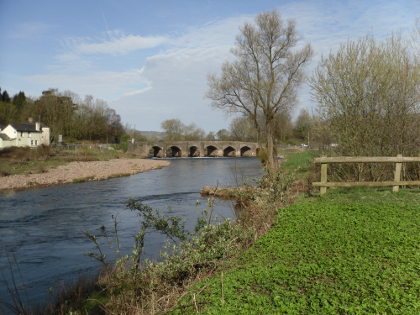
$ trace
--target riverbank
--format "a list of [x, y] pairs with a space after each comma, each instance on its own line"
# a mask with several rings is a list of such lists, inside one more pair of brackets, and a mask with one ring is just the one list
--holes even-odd
[[[283, 171], [294, 168], [295, 174], [310, 175], [308, 162], [309, 155], [297, 154], [288, 158], [280, 173], [266, 181], [269, 195], [239, 190], [250, 202], [243, 216], [235, 223], [229, 221], [213, 226], [208, 226], [194, 238], [177, 249], [175, 255], [167, 256], [165, 261], [149, 264], [140, 272], [120, 266], [99, 279], [95, 292], [81, 298], [73, 310], [90, 313], [100, 310], [105, 313], [150, 314], [161, 313], [180, 314], [207, 313], [211, 314], [286, 313], [416, 313], [418, 296], [416, 245], [419, 241], [417, 230], [419, 219], [420, 191], [414, 188], [392, 193], [387, 189], [337, 189], [321, 197], [317, 194], [301, 194], [292, 196], [294, 183]], [[221, 190], [223, 196], [232, 197], [233, 189]], [[218, 195], [219, 191], [208, 188], [203, 190], [210, 195]]]
[[[288, 187], [294, 183], [296, 178], [290, 172], [300, 173], [298, 177], [305, 174], [312, 157], [312, 152], [287, 153], [287, 161], [282, 163], [282, 171], [269, 179], [266, 175], [258, 181], [268, 193], [260, 194], [255, 192], [240, 191], [246, 202], [246, 208], [237, 209], [237, 220], [229, 220], [216, 224], [223, 216], [218, 219], [214, 207], [214, 201], [211, 197], [201, 204], [208, 207], [202, 210], [203, 215], [195, 220], [196, 224], [186, 231], [184, 221], [170, 212], [161, 212], [139, 202], [130, 202], [130, 209], [142, 216], [141, 221], [146, 224], [140, 227], [135, 237], [136, 247], [132, 255], [127, 256], [108, 267], [107, 272], [100, 275], [94, 287], [74, 290], [78, 295], [65, 295], [57, 299], [57, 304], [52, 306], [46, 313], [64, 314], [75, 313], [144, 314], [153, 314], [170, 311], [177, 305], [179, 300], [186, 292], [196, 282], [213, 275], [226, 266], [252, 245], [255, 241], [270, 228], [278, 209], [289, 203], [296, 193]], [[161, 251], [162, 259], [158, 261], [141, 260], [145, 237], [151, 230], [155, 233], [159, 231], [166, 236], [169, 242], [167, 247]], [[207, 178], [204, 183], [219, 182]], [[188, 215], [194, 216], [193, 208]]]
[[393, 194], [388, 189], [356, 188], [333, 190], [324, 196], [305, 196], [292, 205], [279, 210], [274, 224], [271, 229], [253, 244], [251, 248], [209, 277], [191, 286], [188, 294], [184, 294], [170, 314], [278, 314], [282, 313], [305, 314], [382, 314], [386, 313], [413, 314], [418, 312], [418, 245], [420, 240], [418, 232], [420, 204], [420, 189], [406, 189]]
[[19, 190], [45, 186], [79, 182], [101, 180], [115, 177], [131, 175], [167, 166], [171, 163], [167, 161], [130, 158], [123, 158], [121, 159], [113, 159], [106, 161], [75, 161], [49, 169], [46, 172], [33, 174], [25, 174], [2, 176], [0, 182], [0, 190]]

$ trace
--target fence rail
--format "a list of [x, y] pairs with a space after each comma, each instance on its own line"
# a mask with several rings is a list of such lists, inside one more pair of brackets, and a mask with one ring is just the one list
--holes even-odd
[[[312, 185], [316, 187], [320, 187], [320, 194], [324, 195], [329, 187], [380, 187], [393, 186], [393, 192], [399, 191], [399, 186], [408, 186], [406, 185], [420, 186], [420, 181], [401, 181], [401, 177], [402, 163], [413, 162], [420, 162], [420, 157], [403, 157], [401, 154], [396, 157], [325, 157], [315, 158], [314, 162], [321, 165], [321, 177], [320, 182], [313, 182]], [[327, 182], [328, 172], [328, 164], [332, 163], [395, 163], [394, 181], [370, 182]]]

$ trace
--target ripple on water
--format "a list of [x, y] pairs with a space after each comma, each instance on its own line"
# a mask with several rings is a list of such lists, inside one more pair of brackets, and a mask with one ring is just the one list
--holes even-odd
[[[131, 252], [133, 244], [133, 236], [139, 229], [139, 218], [136, 212], [127, 210], [126, 205], [129, 198], [134, 198], [161, 210], [183, 218], [188, 228], [192, 229], [207, 204], [207, 199], [200, 196], [199, 191], [202, 186], [231, 186], [258, 176], [262, 173], [259, 161], [255, 159], [189, 159], [171, 160], [171, 165], [162, 169], [129, 176], [100, 181], [54, 186], [17, 192], [0, 193], [0, 269], [9, 283], [12, 276], [7, 272], [9, 261], [16, 261], [19, 268], [18, 287], [25, 285], [29, 303], [45, 302], [50, 298], [49, 289], [56, 291], [67, 282], [76, 280], [81, 275], [94, 273], [99, 267], [99, 263], [83, 255], [95, 249], [91, 243], [82, 232], [88, 230], [100, 236], [102, 225], [112, 235], [114, 223], [112, 217], [117, 217], [122, 254]], [[154, 232], [147, 235], [145, 247], [145, 257], [159, 260], [159, 250], [166, 240], [159, 234]], [[221, 219], [236, 217], [230, 201], [217, 200], [214, 209]], [[109, 259], [115, 257], [115, 241], [98, 236], [104, 251]], [[6, 286], [0, 284], [0, 298], [8, 295]]]

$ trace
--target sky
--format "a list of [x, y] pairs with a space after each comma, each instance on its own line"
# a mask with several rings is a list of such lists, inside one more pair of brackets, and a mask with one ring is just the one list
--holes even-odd
[[[211, 101], [204, 96], [208, 90], [207, 77], [210, 73], [219, 73], [223, 62], [232, 59], [231, 49], [242, 25], [246, 22], [252, 22], [256, 15], [276, 8], [284, 20], [294, 19], [302, 43], [310, 42], [315, 54], [306, 69], [307, 76], [311, 75], [321, 57], [335, 51], [341, 43], [368, 35], [380, 40], [396, 33], [406, 37], [413, 31], [416, 19], [420, 17], [420, 0], [376, 0], [330, 1], [214, 0], [82, 0], [0, 0], [0, 88], [12, 94], [22, 91], [33, 97], [39, 97], [44, 90], [55, 87], [61, 91], [69, 90], [82, 96], [90, 95], [104, 100], [121, 115], [123, 123], [139, 130], [160, 130], [162, 120], [177, 118], [186, 124], [194, 123], [208, 132], [228, 127], [233, 117], [211, 107]], [[293, 114], [294, 118], [301, 108], [313, 109], [316, 105], [310, 95], [310, 88], [304, 83], [299, 92], [299, 101]]]

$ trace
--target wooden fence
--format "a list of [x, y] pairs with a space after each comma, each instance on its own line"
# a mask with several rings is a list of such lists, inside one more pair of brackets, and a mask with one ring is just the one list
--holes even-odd
[[[325, 157], [315, 158], [315, 163], [321, 164], [321, 177], [320, 182], [311, 183], [316, 187], [320, 187], [320, 194], [322, 195], [326, 193], [328, 187], [358, 187], [363, 186], [372, 187], [393, 186], [393, 192], [397, 192], [399, 190], [399, 186], [404, 186], [409, 185], [420, 186], [420, 181], [401, 181], [401, 175], [402, 163], [411, 162], [420, 162], [420, 157], [403, 157], [401, 154], [396, 157]], [[332, 163], [395, 163], [394, 181], [370, 182], [328, 182], [327, 179], [328, 164]]]

